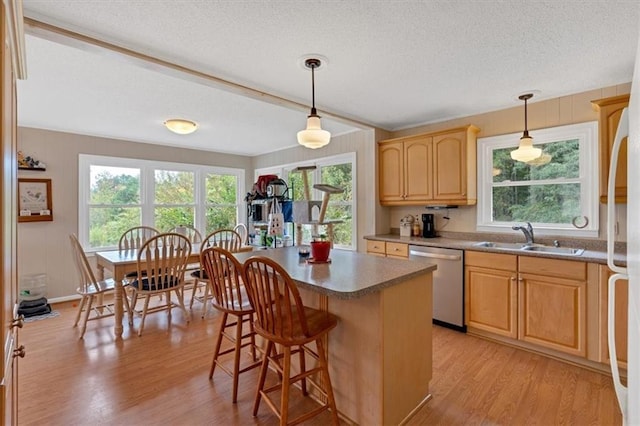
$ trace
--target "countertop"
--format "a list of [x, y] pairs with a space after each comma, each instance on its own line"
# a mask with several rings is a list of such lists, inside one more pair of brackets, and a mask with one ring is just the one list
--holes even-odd
[[[413, 245], [488, 252], [560, 259], [607, 264], [606, 242], [598, 240], [575, 239], [569, 240], [560, 240], [560, 246], [586, 249], [581, 256], [515, 250], [498, 249], [487, 247], [480, 247], [473, 245], [481, 241], [504, 242], [524, 242], [510, 236], [482, 233], [457, 233], [451, 232], [435, 238], [411, 237], [402, 237], [395, 233], [365, 236], [364, 239], [390, 242], [405, 243]], [[616, 243], [615, 265], [626, 266], [626, 260], [624, 253], [624, 244]], [[541, 238], [540, 242], [546, 245], [552, 244], [549, 238]]]
[[411, 262], [405, 260], [373, 256], [367, 254], [342, 250], [331, 250], [330, 257], [331, 262], [323, 264], [311, 264], [300, 258], [298, 254], [299, 246], [260, 250], [233, 254], [241, 263], [252, 256], [265, 256], [281, 264], [299, 286], [316, 292], [343, 299], [354, 299], [375, 292], [402, 282], [419, 275], [436, 270], [436, 266], [427, 259], [417, 259]]

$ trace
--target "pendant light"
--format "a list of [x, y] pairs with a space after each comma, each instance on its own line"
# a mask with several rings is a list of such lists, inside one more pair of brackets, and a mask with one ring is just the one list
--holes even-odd
[[321, 128], [320, 117], [317, 113], [315, 106], [315, 94], [314, 69], [320, 67], [321, 61], [315, 58], [307, 58], [304, 63], [305, 67], [311, 69], [312, 79], [312, 105], [311, 112], [307, 119], [307, 126], [305, 130], [301, 130], [297, 134], [298, 143], [308, 148], [315, 149], [325, 146], [330, 142], [331, 133]]
[[525, 128], [517, 150], [513, 150], [510, 154], [512, 159], [518, 161], [527, 163], [538, 158], [542, 155], [542, 149], [533, 147], [533, 139], [529, 135], [527, 125], [527, 100], [533, 97], [533, 93], [520, 95], [519, 100], [524, 100], [525, 110]]

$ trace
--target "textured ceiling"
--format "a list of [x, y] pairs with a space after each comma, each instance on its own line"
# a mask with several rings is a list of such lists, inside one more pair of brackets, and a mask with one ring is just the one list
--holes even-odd
[[[310, 101], [310, 73], [300, 67], [300, 58], [313, 52], [329, 59], [316, 74], [316, 105], [323, 116], [323, 126], [336, 135], [355, 131], [366, 125], [393, 130], [516, 106], [518, 94], [532, 90], [540, 91], [532, 102], [631, 81], [639, 29], [640, 6], [638, 1], [326, 1], [274, 1], [24, 0], [24, 16], [98, 39], [252, 89], [248, 98], [223, 85], [202, 84], [178, 73], [166, 73], [125, 60], [118, 55], [65, 42], [27, 26], [27, 80], [18, 83], [18, 119], [20, 125], [145, 142], [253, 155], [296, 146], [296, 132], [304, 127]], [[190, 136], [174, 136], [160, 125], [170, 117], [187, 117], [200, 123], [200, 129]], [[260, 92], [265, 93], [270, 102], [260, 101]], [[292, 102], [273, 103], [276, 96]]]

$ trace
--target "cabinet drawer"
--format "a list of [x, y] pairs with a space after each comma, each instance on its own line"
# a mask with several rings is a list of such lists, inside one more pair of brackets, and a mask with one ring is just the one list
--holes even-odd
[[527, 256], [519, 256], [519, 272], [540, 275], [584, 281], [587, 277], [587, 262], [573, 261]]
[[381, 241], [377, 241], [367, 240], [367, 252], [371, 253], [375, 253], [384, 255], [386, 254], [385, 247], [385, 242]]
[[510, 271], [515, 271], [517, 266], [517, 255], [491, 253], [472, 251], [465, 251], [465, 266], [473, 266]]
[[388, 256], [407, 257], [409, 252], [408, 244], [402, 243], [396, 243], [386, 242], [386, 253]]

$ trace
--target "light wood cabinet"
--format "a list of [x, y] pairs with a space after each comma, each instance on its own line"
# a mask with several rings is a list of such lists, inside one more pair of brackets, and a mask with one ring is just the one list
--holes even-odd
[[379, 142], [378, 148], [379, 168], [379, 197], [381, 205], [433, 205], [437, 204], [466, 205], [476, 204], [476, 136], [479, 129], [470, 125], [465, 127], [440, 132], [425, 134]]
[[517, 256], [513, 255], [466, 251], [465, 256], [465, 316], [467, 326], [512, 338], [517, 338], [517, 285], [516, 280]]
[[537, 257], [467, 251], [465, 255], [465, 307], [466, 323], [470, 330], [476, 329], [582, 357], [587, 356], [586, 328], [587, 290], [587, 263]]
[[[628, 280], [617, 280], [616, 285], [615, 316], [615, 330], [616, 352], [619, 365], [626, 369], [627, 355], [628, 308]], [[600, 326], [599, 331], [600, 345], [599, 362], [610, 363], [610, 359], [608, 347], [608, 280], [612, 273], [606, 265], [599, 265], [599, 308]]]
[[518, 338], [523, 341], [534, 343], [541, 346], [583, 357], [587, 355], [586, 299], [587, 279], [587, 264], [582, 262], [519, 256], [518, 292], [519, 296], [519, 329]]
[[[600, 203], [607, 203], [607, 188], [609, 176], [609, 166], [611, 155], [612, 147], [617, 128], [623, 109], [628, 106], [629, 100], [629, 94], [592, 101], [593, 106], [599, 113], [599, 144], [600, 166]], [[617, 172], [615, 178], [615, 203], [627, 203], [627, 142], [624, 138], [620, 148]]]
[[408, 244], [404, 243], [400, 243], [388, 242], [372, 240], [367, 240], [367, 253], [380, 256], [384, 256], [398, 258], [407, 259], [409, 255], [409, 251]]

